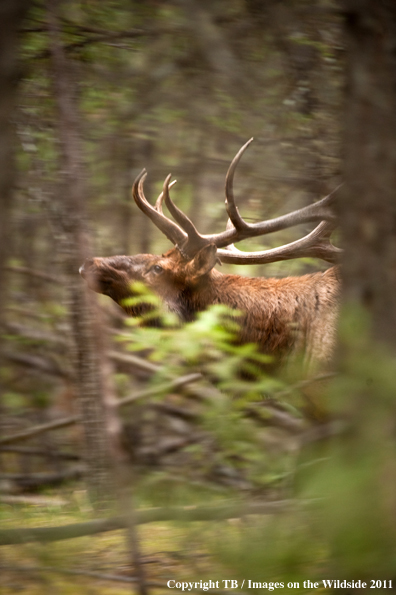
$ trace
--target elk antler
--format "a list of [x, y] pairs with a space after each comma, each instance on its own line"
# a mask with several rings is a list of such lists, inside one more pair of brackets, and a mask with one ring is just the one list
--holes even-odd
[[[168, 175], [164, 182], [162, 191], [158, 198], [154, 207], [148, 202], [144, 194], [143, 185], [147, 173], [144, 168], [135, 180], [132, 189], [133, 198], [138, 206], [168, 238], [172, 243], [176, 245], [184, 256], [188, 259], [192, 257], [205, 245], [209, 243], [206, 238], [199, 233], [190, 219], [174, 204], [169, 195], [169, 188], [173, 186], [176, 181], [170, 182], [171, 174]], [[169, 210], [180, 226], [176, 224], [170, 219], [163, 214], [162, 205], [164, 200]]]
[[320, 258], [328, 262], [333, 263], [339, 262], [342, 254], [342, 250], [332, 245], [330, 241], [330, 236], [337, 225], [323, 220], [315, 229], [301, 239], [279, 247], [262, 251], [248, 252], [238, 250], [233, 245], [223, 249], [218, 249], [218, 254], [222, 262], [230, 264], [264, 264], [296, 258], [311, 257]]
[[[143, 193], [143, 183], [146, 176], [144, 169], [136, 179], [133, 186], [133, 196], [139, 207], [178, 248], [186, 258], [191, 258], [205, 245], [213, 243], [218, 247], [218, 254], [223, 262], [237, 264], [257, 264], [304, 257], [317, 257], [332, 263], [339, 262], [342, 251], [330, 243], [330, 236], [337, 225], [336, 218], [330, 207], [334, 201], [336, 189], [326, 197], [315, 203], [274, 219], [252, 224], [247, 223], [240, 215], [233, 195], [233, 179], [236, 168], [243, 154], [253, 140], [252, 137], [238, 152], [231, 163], [226, 176], [225, 190], [226, 198], [225, 204], [229, 219], [226, 230], [218, 234], [208, 235], [201, 235], [192, 222], [172, 201], [169, 194], [169, 189], [175, 182], [170, 183], [170, 174], [165, 180], [162, 192], [157, 200], [155, 208], [149, 204]], [[251, 237], [255, 237], [279, 231], [299, 224], [320, 221], [314, 230], [302, 238], [280, 247], [256, 252], [244, 252], [235, 248], [233, 244]], [[178, 224], [167, 218], [162, 211], [163, 200]]]
[[[166, 236], [173, 244], [183, 244], [188, 238], [187, 234], [177, 225], [163, 214], [162, 209], [162, 202], [164, 193], [164, 189], [157, 200], [155, 208], [148, 202], [144, 194], [143, 188], [143, 184], [147, 174], [146, 170], [144, 168], [133, 182], [132, 193], [133, 197], [137, 205], [153, 222]], [[165, 181], [164, 186], [166, 185], [166, 191], [168, 193], [170, 176], [168, 176]]]

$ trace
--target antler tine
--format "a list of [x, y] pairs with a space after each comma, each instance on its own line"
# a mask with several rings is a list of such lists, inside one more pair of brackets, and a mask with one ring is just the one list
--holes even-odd
[[171, 174], [169, 174], [165, 180], [163, 187], [163, 195], [165, 203], [171, 214], [189, 238], [182, 245], [178, 244], [180, 251], [187, 257], [193, 255], [202, 247], [208, 243], [208, 240], [200, 234], [188, 216], [181, 211], [170, 198], [169, 191]]
[[[162, 190], [160, 194], [161, 195], [159, 195], [155, 204], [155, 208], [159, 213], [163, 214], [162, 203], [163, 205], [164, 198], [164, 194]], [[176, 184], [177, 180], [173, 180], [169, 185], [169, 189]]]
[[225, 203], [227, 212], [230, 219], [235, 228], [238, 230], [246, 229], [248, 226], [239, 213], [237, 206], [236, 207], [233, 191], [233, 179], [236, 168], [243, 154], [254, 139], [252, 137], [244, 144], [235, 156], [230, 165], [226, 175], [225, 186], [225, 190], [226, 198]]
[[[212, 235], [201, 235], [192, 222], [171, 200], [169, 190], [175, 182], [170, 182], [171, 174], [165, 179], [162, 192], [159, 196], [154, 207], [149, 204], [143, 192], [143, 185], [147, 170], [142, 170], [133, 184], [132, 192], [136, 204], [177, 247], [185, 258], [191, 258], [205, 245], [213, 243], [217, 246], [219, 255], [224, 262], [237, 264], [252, 263], [266, 263], [295, 258], [313, 256], [335, 263], [339, 261], [342, 251], [331, 244], [330, 239], [331, 233], [336, 226], [336, 218], [330, 207], [334, 199], [337, 188], [329, 195], [315, 203], [274, 219], [252, 224], [246, 223], [239, 214], [233, 194], [233, 179], [236, 168], [243, 154], [254, 139], [250, 138], [241, 148], [233, 159], [226, 176], [226, 208], [230, 219], [225, 231]], [[317, 221], [322, 221], [313, 231], [301, 239], [281, 247], [252, 253], [239, 251], [233, 246], [234, 242], [282, 230], [299, 224]], [[163, 214], [162, 207], [164, 201], [177, 224]]]
[[278, 231], [303, 223], [319, 221], [335, 221], [335, 216], [329, 207], [333, 201], [335, 193], [338, 188], [329, 195], [313, 204], [273, 219], [251, 224], [247, 223], [240, 215], [234, 199], [233, 188], [233, 179], [236, 168], [242, 156], [253, 140], [253, 137], [243, 145], [234, 158], [228, 170], [226, 177], [225, 191], [226, 195], [226, 207], [232, 226], [228, 225], [225, 231], [214, 235], [207, 235], [203, 236], [209, 241], [215, 243], [218, 248], [225, 248], [231, 244], [251, 237], [255, 237]]
[[[226, 176], [226, 206], [227, 212], [234, 226], [239, 231], [238, 239], [275, 232], [298, 224], [320, 220], [335, 221], [335, 214], [328, 208], [333, 201], [335, 193], [339, 187], [338, 187], [326, 197], [315, 203], [307, 206], [285, 215], [270, 220], [252, 224], [246, 223], [240, 215], [234, 199], [233, 188], [233, 179], [236, 168], [243, 154], [253, 140], [253, 137], [243, 145], [234, 158], [230, 166]], [[242, 233], [243, 237], [239, 237]]]
[[343, 251], [333, 245], [330, 241], [330, 237], [332, 232], [336, 226], [335, 222], [322, 221], [315, 229], [301, 239], [279, 247], [262, 251], [252, 252], [244, 252], [237, 249], [233, 246], [228, 249], [218, 249], [218, 255], [223, 263], [236, 264], [263, 264], [296, 258], [309, 257], [313, 257], [320, 258], [328, 262], [335, 264], [339, 262]]
[[329, 209], [329, 205], [334, 201], [335, 190], [332, 193], [315, 203], [308, 205], [290, 213], [278, 217], [273, 219], [253, 224], [246, 224], [249, 230], [247, 237], [255, 235], [262, 235], [278, 231], [304, 223], [318, 221], [325, 221], [334, 222], [336, 218], [335, 214]]
[[171, 199], [169, 193], [170, 183], [171, 174], [169, 174], [165, 180], [163, 187], [163, 194], [165, 203], [169, 210], [171, 214], [177, 222], [187, 234], [190, 238], [190, 235], [194, 236], [199, 234], [191, 220], [177, 207]]
[[153, 222], [168, 239], [174, 244], [181, 244], [187, 239], [187, 235], [178, 225], [161, 213], [162, 209], [158, 210], [149, 203], [144, 195], [143, 186], [147, 173], [145, 169], [143, 169], [133, 182], [132, 193], [133, 197], [137, 205]]

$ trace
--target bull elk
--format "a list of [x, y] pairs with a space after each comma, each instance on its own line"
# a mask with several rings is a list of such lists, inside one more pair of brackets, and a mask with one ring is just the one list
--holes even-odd
[[[253, 139], [250, 139], [235, 156], [227, 172], [225, 185], [226, 207], [229, 218], [225, 231], [214, 235], [201, 235], [192, 222], [172, 201], [169, 193], [171, 175], [167, 177], [154, 207], [145, 198], [143, 187], [146, 171], [142, 171], [134, 181], [132, 192], [136, 204], [166, 236], [176, 246], [162, 255], [144, 254], [87, 259], [79, 271], [93, 291], [109, 296], [131, 316], [140, 316], [142, 305], [131, 305], [129, 298], [134, 296], [134, 282], [142, 282], [159, 296], [166, 307], [177, 314], [181, 321], [191, 321], [195, 315], [213, 304], [223, 304], [242, 312], [241, 342], [257, 342], [261, 351], [282, 358], [289, 353], [304, 353], [305, 362], [325, 362], [331, 355], [334, 343], [339, 285], [337, 267], [299, 277], [275, 278], [248, 278], [233, 274], [223, 274], [214, 267], [218, 263], [247, 264], [267, 263], [303, 257], [316, 257], [334, 264], [339, 261], [341, 250], [330, 243], [330, 236], [336, 225], [335, 216], [331, 209], [334, 193], [313, 204], [274, 219], [252, 224], [247, 223], [240, 215], [234, 199], [233, 186], [234, 173], [243, 154]], [[257, 252], [242, 252], [233, 245], [242, 240], [281, 230], [306, 222], [317, 222], [315, 229], [302, 238], [280, 247]], [[162, 207], [164, 201], [175, 222], [164, 215]]]

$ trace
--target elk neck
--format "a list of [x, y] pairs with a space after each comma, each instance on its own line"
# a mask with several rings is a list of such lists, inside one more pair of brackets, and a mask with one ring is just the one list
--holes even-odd
[[278, 352], [287, 352], [294, 348], [300, 336], [305, 336], [313, 326], [323, 329], [323, 333], [328, 332], [326, 320], [334, 315], [338, 298], [339, 287], [338, 268], [334, 267], [324, 272], [313, 273], [298, 277], [288, 277], [279, 279], [258, 277], [250, 278], [237, 275], [224, 274], [214, 269], [197, 282], [183, 287], [178, 296], [178, 305], [177, 312], [182, 320], [187, 322], [193, 320], [196, 314], [213, 304], [222, 304], [241, 312], [241, 342], [257, 342], [262, 350], [269, 353]]

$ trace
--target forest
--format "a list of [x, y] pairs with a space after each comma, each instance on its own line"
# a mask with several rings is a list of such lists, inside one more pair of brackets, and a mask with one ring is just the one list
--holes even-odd
[[396, 164], [396, 2], [385, 0], [0, 0], [0, 593], [141, 594], [188, 591], [224, 595], [279, 590], [285, 593], [355, 592], [396, 588]]

